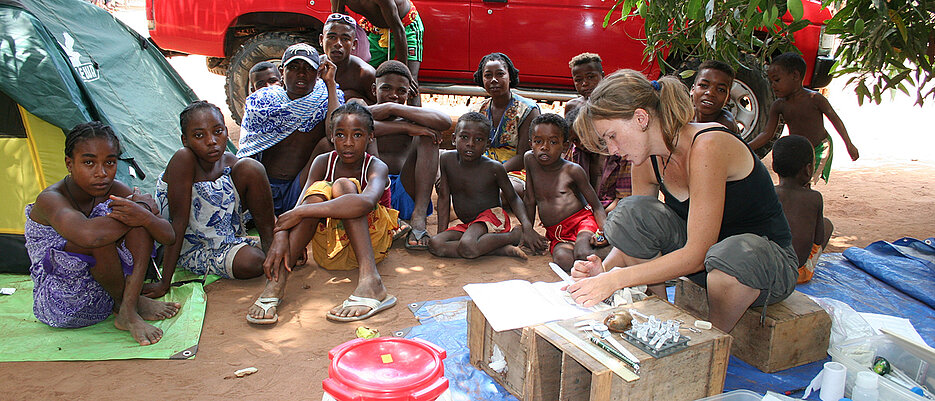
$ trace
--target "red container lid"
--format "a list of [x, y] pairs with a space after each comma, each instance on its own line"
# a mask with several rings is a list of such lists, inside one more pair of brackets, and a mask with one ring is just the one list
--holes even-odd
[[338, 401], [433, 401], [448, 389], [448, 381], [444, 376], [443, 360], [446, 356], [446, 351], [431, 343], [420, 339], [408, 339], [389, 337], [382, 337], [373, 339], [356, 339], [345, 343], [329, 351], [329, 378], [323, 381], [323, 389]]

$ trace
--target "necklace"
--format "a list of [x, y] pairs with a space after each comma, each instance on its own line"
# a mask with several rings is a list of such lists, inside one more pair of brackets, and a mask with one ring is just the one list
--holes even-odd
[[664, 185], [665, 175], [667, 168], [676, 149], [678, 144], [679, 138], [679, 136], [676, 136], [676, 140], [674, 146], [673, 144], [673, 149], [668, 156], [663, 164], [663, 170], [661, 175], [660, 176], [660, 185]]
[[[80, 206], [75, 199], [69, 188], [67, 179], [71, 178], [70, 173], [66, 178], [64, 185], [67, 195], [70, 201], [76, 209], [86, 216], [89, 216], [93, 210], [94, 206], [96, 203], [96, 197], [92, 197], [91, 207], [89, 211], [85, 212]], [[73, 177], [71, 180], [73, 181]]]

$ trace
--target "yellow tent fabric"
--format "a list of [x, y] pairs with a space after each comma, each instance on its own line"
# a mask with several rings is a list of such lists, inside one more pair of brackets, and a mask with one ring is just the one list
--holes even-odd
[[21, 107], [17, 105], [26, 131], [26, 138], [10, 137], [0, 137], [0, 185], [3, 189], [3, 200], [0, 204], [0, 234], [23, 234], [25, 221], [24, 208], [26, 204], [34, 202], [38, 194], [46, 187], [63, 178], [67, 173], [64, 163], [64, 134], [62, 130], [33, 115]]

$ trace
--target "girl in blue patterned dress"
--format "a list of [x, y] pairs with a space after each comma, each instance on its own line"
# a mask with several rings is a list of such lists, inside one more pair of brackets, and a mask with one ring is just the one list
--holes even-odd
[[[192, 102], [180, 114], [181, 138], [183, 146], [170, 160], [165, 171], [157, 181], [156, 197], [161, 213], [169, 219], [178, 241], [174, 244], [166, 247], [162, 281], [145, 286], [144, 293], [150, 296], [160, 296], [168, 290], [176, 267], [180, 266], [197, 274], [214, 274], [226, 278], [248, 279], [264, 274], [262, 266], [273, 232], [273, 203], [267, 175], [261, 163], [251, 158], [240, 159], [225, 150], [228, 142], [228, 133], [221, 111], [214, 105], [205, 101]], [[245, 223], [253, 216], [260, 236], [262, 247], [258, 247], [257, 241], [246, 236]]]
[[118, 329], [127, 330], [140, 345], [149, 345], [160, 341], [163, 331], [144, 321], [170, 318], [178, 312], [181, 304], [156, 301], [139, 295], [155, 241], [169, 245], [176, 240], [169, 222], [159, 217], [152, 198], [128, 187], [115, 179], [120, 143], [111, 128], [99, 122], [79, 124], [67, 134], [65, 144], [65, 162], [69, 175], [40, 192], [34, 204], [26, 205], [25, 243], [31, 262], [30, 271], [34, 284], [34, 313], [38, 320], [54, 327], [72, 328], [93, 325], [116, 313], [115, 325]]

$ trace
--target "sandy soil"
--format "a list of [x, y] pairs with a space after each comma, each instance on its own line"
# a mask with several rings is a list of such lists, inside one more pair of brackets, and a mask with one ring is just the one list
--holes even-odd
[[[357, 324], [338, 324], [327, 321], [323, 315], [353, 290], [357, 272], [331, 272], [312, 266], [295, 272], [288, 284], [286, 299], [279, 309], [280, 323], [270, 327], [251, 326], [244, 319], [245, 311], [263, 286], [263, 278], [244, 281], [221, 281], [207, 287], [208, 307], [197, 358], [183, 361], [156, 361], [142, 360], [87, 362], [0, 363], [0, 399], [35, 399], [58, 398], [91, 399], [321, 399], [321, 381], [327, 377], [328, 350], [353, 338]], [[840, 87], [844, 80], [837, 80], [831, 90], [832, 105], [839, 111], [862, 155], [859, 161], [851, 162], [837, 137], [835, 162], [830, 184], [816, 187], [825, 195], [825, 215], [834, 221], [836, 227], [829, 251], [838, 252], [850, 246], [864, 246], [876, 240], [893, 240], [906, 236], [925, 238], [935, 235], [933, 179], [934, 166], [931, 104], [921, 109], [902, 97], [878, 106], [857, 106], [852, 90]], [[474, 282], [490, 282], [518, 278], [534, 281], [555, 279], [545, 264], [550, 260], [544, 256], [533, 257], [526, 263], [503, 257], [484, 257], [473, 261], [435, 258], [426, 252], [407, 252], [399, 241], [379, 268], [389, 292], [399, 297], [400, 305], [362, 323], [387, 335], [395, 330], [419, 324], [405, 305], [414, 302], [463, 296], [462, 285]], [[201, 97], [223, 106], [223, 78], [206, 72], [203, 58], [194, 56], [172, 59], [173, 64]], [[142, 10], [136, 9], [117, 14], [135, 26], [141, 26]], [[242, 379], [228, 379], [235, 369], [256, 366], [259, 372]], [[347, 277], [351, 282], [329, 284]]]

